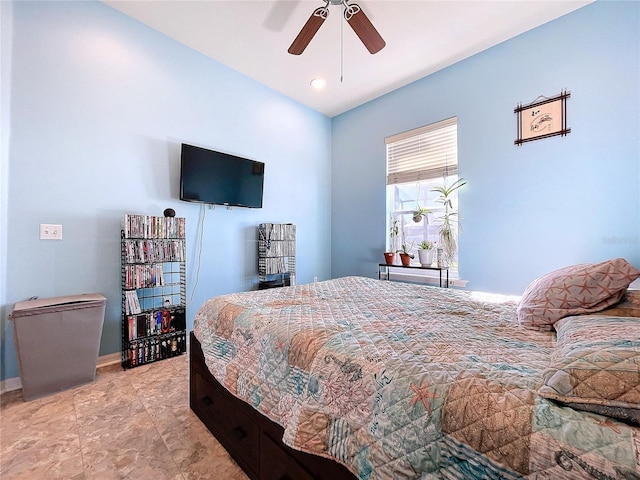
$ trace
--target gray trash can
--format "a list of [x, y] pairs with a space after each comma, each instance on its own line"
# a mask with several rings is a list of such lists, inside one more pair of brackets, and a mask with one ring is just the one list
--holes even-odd
[[16, 303], [10, 317], [14, 323], [14, 338], [18, 357], [23, 396], [26, 401], [89, 382], [94, 380], [101, 336], [104, 321], [106, 300], [104, 296], [95, 293], [42, 299], [34, 299]]

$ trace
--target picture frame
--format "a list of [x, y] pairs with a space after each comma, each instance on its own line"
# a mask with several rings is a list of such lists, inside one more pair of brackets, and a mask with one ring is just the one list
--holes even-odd
[[544, 97], [540, 97], [530, 104], [517, 106], [513, 111], [517, 116], [517, 137], [513, 144], [519, 146], [526, 142], [559, 135], [565, 136], [572, 130], [567, 127], [567, 111], [566, 102], [571, 94], [567, 91], [563, 91], [558, 95], [550, 98]]

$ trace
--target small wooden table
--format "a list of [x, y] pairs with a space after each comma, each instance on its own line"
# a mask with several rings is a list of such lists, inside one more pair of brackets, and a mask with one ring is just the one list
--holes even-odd
[[449, 288], [449, 276], [448, 267], [439, 267], [416, 265], [409, 265], [380, 263], [378, 267], [378, 278], [382, 280], [383, 273], [383, 269], [386, 280], [390, 280], [390, 268], [410, 269], [433, 270], [439, 271], [439, 286], [443, 288], [443, 270], [445, 273], [445, 279], [444, 288]]

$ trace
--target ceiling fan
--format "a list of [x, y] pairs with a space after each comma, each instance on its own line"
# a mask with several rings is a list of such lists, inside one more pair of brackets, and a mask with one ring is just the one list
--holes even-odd
[[344, 5], [344, 18], [349, 24], [370, 53], [374, 54], [381, 50], [386, 44], [384, 40], [362, 10], [358, 4], [351, 3], [347, 0], [325, 0], [326, 4], [324, 6], [316, 8], [299, 33], [287, 51], [294, 55], [301, 55], [306, 48], [326, 19], [329, 14], [329, 5]]

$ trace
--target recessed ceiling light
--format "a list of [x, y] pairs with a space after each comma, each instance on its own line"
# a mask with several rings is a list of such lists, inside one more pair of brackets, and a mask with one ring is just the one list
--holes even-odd
[[325, 87], [327, 82], [326, 81], [325, 79], [321, 78], [314, 78], [310, 83], [312, 87], [314, 87], [316, 89], [321, 89]]

